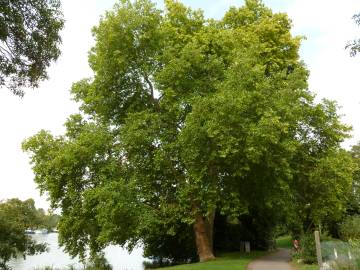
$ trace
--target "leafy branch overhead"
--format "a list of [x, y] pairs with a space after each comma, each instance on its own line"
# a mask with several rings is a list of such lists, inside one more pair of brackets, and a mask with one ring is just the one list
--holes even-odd
[[60, 9], [60, 0], [21, 0], [17, 1], [11, 0], [0, 0], [0, 87], [4, 86], [10, 89], [14, 93], [18, 95], [23, 95], [25, 87], [37, 87], [40, 81], [48, 77], [46, 70], [52, 61], [57, 59], [60, 54], [59, 46], [61, 41], [60, 32], [64, 25], [63, 16]]
[[[350, 54], [351, 56], [355, 56], [360, 50], [360, 39], [356, 39], [347, 43], [346, 48], [349, 49], [350, 49]], [[356, 24], [360, 25], [360, 13], [354, 15], [353, 18], [354, 19]]]

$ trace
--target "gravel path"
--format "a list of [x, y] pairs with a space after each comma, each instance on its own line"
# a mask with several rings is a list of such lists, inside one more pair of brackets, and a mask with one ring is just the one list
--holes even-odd
[[280, 249], [279, 251], [275, 253], [265, 257], [260, 258], [252, 262], [248, 265], [247, 270], [294, 270], [294, 269], [289, 263], [291, 257], [290, 256], [290, 250], [286, 249]]

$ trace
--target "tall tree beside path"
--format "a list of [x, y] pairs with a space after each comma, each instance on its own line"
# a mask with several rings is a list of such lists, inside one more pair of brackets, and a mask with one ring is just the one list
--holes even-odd
[[[111, 243], [131, 248], [140, 243], [146, 244], [147, 236], [160, 231], [174, 236], [182, 223], [192, 227], [200, 261], [214, 260], [213, 243], [213, 229], [215, 212], [234, 217], [248, 212], [250, 208], [272, 209], [278, 212], [278, 206], [290, 204], [292, 197], [291, 183], [304, 167], [293, 165], [338, 152], [340, 143], [347, 135], [349, 128], [341, 123], [334, 104], [330, 102], [315, 104], [313, 96], [307, 89], [308, 72], [298, 55], [301, 38], [292, 36], [290, 32], [291, 24], [286, 14], [274, 13], [257, 0], [247, 0], [243, 7], [230, 9], [221, 20], [205, 19], [202, 11], [189, 9], [177, 1], [166, 0], [164, 12], [147, 0], [121, 1], [101, 19], [100, 24], [92, 30], [97, 43], [90, 51], [89, 62], [95, 76], [73, 84], [72, 93], [81, 106], [79, 114], [73, 115], [66, 121], [67, 132], [61, 136], [55, 136], [44, 130], [23, 142], [23, 149], [30, 153], [36, 182], [41, 191], [49, 194], [52, 207], [62, 209], [59, 226], [60, 242], [71, 255], [84, 257], [88, 247], [94, 254]], [[337, 181], [349, 182], [347, 173], [339, 173]], [[338, 192], [333, 181], [328, 181], [327, 188]], [[296, 160], [300, 152], [304, 160]], [[330, 163], [323, 162], [324, 169]]]
[[60, 54], [59, 46], [61, 41], [60, 32], [64, 25], [63, 15], [60, 9], [60, 0], [0, 0], [0, 87], [4, 86], [8, 88], [17, 95], [23, 95], [25, 87], [37, 87], [40, 81], [47, 78], [47, 69], [52, 61], [57, 59]]

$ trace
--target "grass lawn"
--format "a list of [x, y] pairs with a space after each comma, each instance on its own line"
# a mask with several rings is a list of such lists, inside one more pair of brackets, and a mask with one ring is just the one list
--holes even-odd
[[164, 270], [220, 270], [245, 270], [248, 263], [257, 258], [267, 254], [269, 252], [259, 251], [254, 251], [249, 254], [237, 252], [238, 253], [228, 253], [217, 257], [216, 260], [202, 263], [197, 263], [180, 265], [171, 267], [161, 268], [159, 269]]

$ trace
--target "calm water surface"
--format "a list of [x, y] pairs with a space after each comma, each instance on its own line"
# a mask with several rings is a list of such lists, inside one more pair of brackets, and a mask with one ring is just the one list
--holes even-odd
[[[71, 265], [81, 267], [82, 265], [75, 259], [73, 259], [61, 250], [63, 249], [59, 247], [57, 240], [57, 233], [52, 233], [50, 234], [37, 234], [33, 235], [34, 239], [40, 242], [48, 242], [49, 251], [35, 256], [27, 256], [25, 261], [21, 258], [20, 258], [11, 262], [10, 264], [14, 270], [30, 270], [37, 268], [48, 266], [52, 266], [56, 268], [62, 268]], [[130, 255], [126, 250], [116, 246], [110, 246], [105, 249], [105, 255], [110, 264], [113, 266], [113, 270], [144, 270], [143, 261], [145, 260], [142, 255], [142, 248], [135, 249]]]

